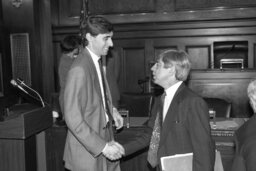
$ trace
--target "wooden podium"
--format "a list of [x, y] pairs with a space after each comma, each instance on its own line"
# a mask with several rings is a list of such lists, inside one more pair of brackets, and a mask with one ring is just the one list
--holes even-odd
[[0, 171], [38, 171], [37, 162], [37, 147], [37, 142], [36, 135], [53, 125], [51, 109], [48, 107], [39, 107], [34, 105], [28, 104], [20, 104], [22, 105], [17, 105], [10, 110], [10, 116], [0, 123]]

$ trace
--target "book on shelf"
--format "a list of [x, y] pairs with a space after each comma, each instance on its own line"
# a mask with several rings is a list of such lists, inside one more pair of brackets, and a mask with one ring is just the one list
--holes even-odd
[[163, 171], [192, 171], [192, 167], [193, 153], [186, 153], [184, 154], [178, 154], [169, 156], [161, 157], [161, 166]]
[[210, 120], [211, 131], [211, 135], [214, 136], [226, 136], [230, 137], [234, 136], [236, 130], [248, 120], [245, 118], [216, 118], [215, 120], [211, 121]]
[[235, 132], [235, 130], [226, 130], [216, 129], [212, 129], [211, 131], [211, 135], [214, 136], [234, 136]]
[[235, 147], [235, 143], [233, 142], [217, 142], [215, 143], [216, 147], [216, 148], [220, 148], [233, 147], [231, 148]]
[[248, 120], [247, 118], [215, 118], [215, 119], [210, 121], [210, 123], [211, 129], [216, 130], [236, 130]]

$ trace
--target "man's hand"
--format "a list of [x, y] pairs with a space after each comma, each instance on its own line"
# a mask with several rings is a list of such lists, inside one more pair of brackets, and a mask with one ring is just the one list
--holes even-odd
[[123, 118], [115, 107], [113, 109], [113, 118], [115, 122], [116, 129], [119, 129], [123, 127]]
[[110, 141], [112, 142], [108, 142], [106, 146], [106, 148], [104, 148], [102, 152], [104, 156], [108, 157], [107, 158], [111, 160], [115, 160], [120, 159], [125, 152], [124, 153], [124, 148], [118, 143], [114, 141]]

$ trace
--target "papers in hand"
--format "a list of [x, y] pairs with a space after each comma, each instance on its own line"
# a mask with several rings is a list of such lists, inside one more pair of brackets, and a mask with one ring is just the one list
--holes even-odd
[[192, 167], [193, 153], [187, 153], [183, 154], [178, 154], [170, 156], [161, 157], [161, 162], [162, 170], [165, 171], [192, 171]]

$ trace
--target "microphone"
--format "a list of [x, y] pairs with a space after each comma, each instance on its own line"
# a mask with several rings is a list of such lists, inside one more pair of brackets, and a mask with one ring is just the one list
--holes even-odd
[[[12, 78], [11, 83], [11, 84], [15, 86], [16, 87], [17, 87], [24, 92], [34, 98], [38, 100], [39, 97], [39, 99], [41, 101], [42, 107], [45, 107], [44, 101], [43, 100], [39, 93], [24, 83], [24, 81], [18, 78], [17, 77], [17, 81], [13, 80]], [[24, 89], [22, 86], [26, 87], [27, 88], [33, 92], [38, 96], [38, 98], [34, 97], [36, 96], [31, 95], [25, 90]]]
[[12, 79], [10, 82], [14, 87], [16, 87], [22, 91], [27, 94], [29, 94], [26, 90], [21, 87], [16, 81]]

